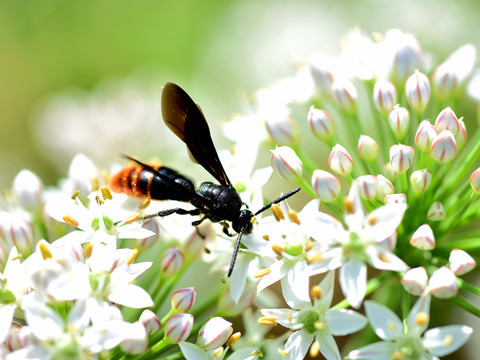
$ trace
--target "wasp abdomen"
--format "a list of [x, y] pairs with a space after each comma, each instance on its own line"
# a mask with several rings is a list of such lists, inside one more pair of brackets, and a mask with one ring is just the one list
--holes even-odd
[[[156, 200], [167, 200], [190, 201], [192, 192], [195, 192], [194, 186], [192, 182], [175, 171], [166, 167], [157, 167], [153, 170], [139, 166], [131, 166], [123, 169], [112, 177], [110, 182], [110, 186], [114, 192], [124, 193], [128, 195], [143, 198], [147, 197]], [[168, 177], [179, 185], [178, 187], [169, 182], [164, 180], [159, 174]]]

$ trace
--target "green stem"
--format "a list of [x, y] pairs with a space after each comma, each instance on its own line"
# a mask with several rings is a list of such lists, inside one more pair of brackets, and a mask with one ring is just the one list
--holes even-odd
[[458, 296], [448, 299], [449, 302], [454, 304], [472, 314], [478, 317], [480, 317], [480, 309], [472, 304], [470, 303], [466, 300]]

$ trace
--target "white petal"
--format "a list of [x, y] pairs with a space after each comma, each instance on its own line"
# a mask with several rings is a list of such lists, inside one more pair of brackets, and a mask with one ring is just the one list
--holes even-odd
[[[408, 331], [409, 335], [418, 337], [419, 338], [424, 331], [428, 328], [429, 320], [430, 301], [431, 299], [430, 295], [421, 295], [418, 299], [410, 311], [408, 315], [407, 322]], [[418, 317], [419, 314], [427, 315]]]
[[26, 319], [36, 337], [41, 340], [47, 340], [56, 338], [64, 333], [64, 327], [63, 320], [49, 307], [44, 303], [38, 299], [36, 297], [35, 293], [31, 293], [31, 295], [23, 297], [22, 306], [24, 310]]
[[298, 214], [298, 216], [301, 222], [303, 231], [309, 236], [310, 236], [321, 243], [327, 241], [331, 241], [333, 237], [339, 229], [344, 229], [342, 224], [332, 216], [323, 213], [318, 210], [319, 203], [319, 199], [314, 199], [307, 204]]
[[115, 286], [114, 288], [108, 297], [109, 300], [115, 303], [134, 308], [142, 308], [149, 307], [153, 305], [153, 301], [149, 294], [145, 290], [140, 287], [136, 285], [129, 284]]
[[340, 351], [339, 353], [338, 347], [331, 333], [324, 331], [316, 335], [316, 339], [320, 344], [320, 352], [326, 359], [331, 360], [341, 360]]
[[237, 304], [245, 288], [248, 272], [248, 268], [250, 263], [252, 259], [250, 256], [241, 256], [244, 255], [240, 253], [236, 261], [234, 270], [231, 276], [230, 287], [230, 296], [236, 305]]
[[304, 331], [299, 330], [295, 332], [290, 336], [285, 344], [284, 350], [289, 354], [288, 360], [303, 360], [315, 336]]
[[262, 290], [283, 278], [286, 274], [281, 271], [281, 269], [283, 265], [283, 261], [276, 261], [270, 266], [270, 270], [271, 270], [269, 274], [262, 277], [257, 286], [257, 294], [261, 292]]
[[144, 239], [149, 237], [155, 235], [155, 233], [147, 229], [140, 227], [136, 228], [132, 228], [122, 229], [121, 230], [118, 234], [118, 238], [121, 239]]
[[382, 249], [381, 247], [377, 247], [369, 246], [367, 250], [368, 258], [370, 264], [375, 268], [381, 270], [386, 270], [390, 271], [403, 272], [408, 269], [408, 265], [402, 260], [391, 252], [386, 249]]
[[391, 203], [393, 204], [388, 204], [376, 209], [372, 212], [368, 214], [365, 220], [365, 230], [369, 232], [374, 238], [375, 241], [381, 241], [393, 234], [401, 222], [406, 210], [406, 204], [402, 203]]
[[341, 336], [349, 334], [356, 332], [365, 327], [368, 322], [366, 317], [352, 310], [342, 309], [330, 309], [326, 314], [326, 318], [329, 330], [333, 335], [337, 336]]
[[394, 312], [385, 306], [376, 302], [368, 300], [364, 302], [365, 311], [371, 325], [375, 332], [381, 339], [386, 340], [394, 340], [398, 337], [402, 335], [404, 327], [402, 322]]
[[361, 305], [366, 292], [367, 276], [367, 269], [365, 264], [358, 260], [351, 260], [341, 266], [339, 273], [339, 280], [341, 287], [343, 293], [352, 307], [357, 308]]
[[423, 345], [433, 353], [438, 356], [444, 356], [453, 352], [460, 348], [463, 344], [469, 340], [473, 332], [472, 328], [462, 325], [450, 325], [442, 327], [430, 329], [426, 331], [423, 337]]
[[365, 360], [363, 359], [374, 360], [392, 360], [392, 354], [394, 343], [385, 342], [381, 341], [382, 342], [377, 342], [363, 347], [357, 350], [354, 350], [349, 353], [347, 357], [349, 359], [360, 359]]
[[335, 271], [329, 271], [326, 275], [318, 285], [322, 290], [322, 297], [318, 300], [314, 299], [314, 305], [316, 309], [317, 309], [319, 313], [326, 313], [330, 307], [333, 297], [334, 288], [335, 282]]
[[207, 353], [194, 344], [182, 341], [178, 343], [179, 346], [186, 360], [209, 360], [209, 357]]
[[125, 264], [121, 266], [114, 269], [111, 274], [111, 281], [114, 283], [129, 283], [133, 281], [144, 272], [150, 268], [153, 262], [142, 262], [140, 263], [133, 263], [129, 265]]
[[16, 309], [16, 304], [6, 304], [8, 305], [4, 305], [0, 306], [0, 342], [4, 341], [10, 329], [15, 309]]
[[264, 316], [271, 317], [275, 317], [277, 323], [289, 329], [293, 330], [297, 330], [301, 328], [303, 324], [298, 322], [297, 319], [300, 311], [289, 309], [261, 309], [260, 311]]
[[283, 296], [288, 305], [293, 309], [299, 309], [305, 306], [309, 306], [311, 305], [309, 293], [309, 280], [307, 264], [302, 261], [296, 263], [292, 269], [288, 272], [286, 277], [282, 278], [281, 283]]

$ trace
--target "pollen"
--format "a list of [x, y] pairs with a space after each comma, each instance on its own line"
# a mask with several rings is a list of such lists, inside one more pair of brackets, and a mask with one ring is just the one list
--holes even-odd
[[278, 349], [278, 351], [279, 355], [285, 358], [288, 358], [289, 357], [289, 353], [282, 349]]
[[276, 221], [278, 222], [285, 219], [285, 216], [281, 208], [276, 204], [272, 204], [271, 207], [271, 209]]
[[352, 201], [348, 198], [346, 196], [343, 200], [343, 206], [347, 214], [353, 214], [354, 212], [354, 205]]
[[453, 337], [451, 335], [447, 335], [443, 340], [443, 345], [446, 347], [450, 347], [453, 341]]
[[127, 265], [131, 265], [136, 259], [139, 253], [138, 249], [134, 248], [127, 258], [126, 257], [125, 261]]
[[429, 322], [429, 316], [428, 314], [424, 312], [421, 312], [417, 314], [415, 318], [415, 324], [419, 326], [422, 326]]
[[309, 240], [306, 245], [304, 250], [307, 252], [311, 250], [312, 249], [314, 245], [314, 241], [313, 240]]
[[90, 258], [91, 255], [93, 250], [93, 246], [91, 242], [87, 242], [89, 243], [86, 243], [83, 249], [84, 253], [84, 257], [86, 258]]
[[74, 200], [75, 200], [79, 194], [80, 192], [81, 191], [76, 191], [72, 194], [71, 199]]
[[369, 217], [368, 222], [369, 225], [371, 226], [375, 225], [378, 221], [378, 217], [374, 216], [370, 216], [372, 217]]
[[242, 334], [240, 333], [242, 332], [237, 332], [230, 336], [230, 337], [227, 342], [227, 346], [230, 347], [234, 345], [240, 338]]
[[392, 331], [396, 331], [397, 328], [394, 322], [392, 321], [388, 321], [387, 323], [387, 327]]
[[311, 346], [309, 351], [309, 355], [312, 357], [317, 357], [319, 355], [320, 351], [320, 343], [318, 341], [314, 341]]
[[47, 245], [46, 241], [42, 240], [40, 242], [39, 240], [38, 246], [44, 260], [51, 258], [53, 258], [53, 256], [50, 250]]
[[392, 353], [391, 358], [393, 360], [403, 360], [407, 357], [405, 357], [405, 353], [401, 351], [396, 351]]
[[322, 296], [322, 288], [320, 286], [316, 285], [312, 287], [310, 292], [311, 298], [319, 300]]
[[324, 260], [323, 253], [320, 251], [316, 251], [312, 253], [308, 253], [307, 258], [307, 263], [310, 264], [323, 261]]
[[149, 206], [151, 201], [150, 198], [146, 198], [140, 203], [139, 208], [139, 210], [142, 210], [148, 207]]
[[91, 182], [92, 188], [92, 192], [94, 191], [98, 191], [99, 189], [99, 182], [97, 177], [92, 177]]
[[213, 357], [215, 359], [217, 359], [221, 358], [222, 355], [224, 351], [224, 348], [222, 347], [217, 348], [219, 349], [214, 350]]
[[140, 218], [140, 214], [139, 213], [135, 213], [125, 219], [124, 222], [124, 224], [128, 224], [132, 223], [136, 221]]
[[112, 194], [110, 190], [107, 186], [102, 186], [101, 189], [102, 196], [104, 200], [111, 200], [113, 198]]
[[269, 268], [265, 268], [261, 270], [252, 276], [255, 278], [260, 278], [267, 275], [271, 273], [271, 269]]
[[269, 235], [265, 234], [267, 235], [263, 235], [262, 238], [267, 241], [269, 241], [270, 240]]
[[282, 254], [285, 249], [281, 246], [277, 244], [273, 244], [271, 247], [274, 252], [279, 255], [282, 256]]
[[263, 316], [265, 317], [261, 317], [258, 319], [258, 323], [262, 325], [272, 326], [276, 326], [277, 324], [277, 318], [275, 317], [271, 317]]
[[300, 218], [299, 220], [298, 213], [296, 211], [289, 209], [288, 211], [288, 215], [290, 219], [292, 222], [297, 224], [298, 225], [302, 224], [301, 223]]
[[79, 222], [69, 215], [65, 215], [64, 217], [63, 215], [63, 220], [69, 225], [73, 227], [77, 227], [79, 224]]
[[100, 205], [104, 204], [104, 201], [100, 198], [101, 197], [97, 195], [96, 197], [95, 195], [95, 200], [98, 205]]
[[325, 327], [327, 327], [325, 323], [321, 321], [315, 321], [313, 325], [316, 330], [323, 330], [327, 328]]

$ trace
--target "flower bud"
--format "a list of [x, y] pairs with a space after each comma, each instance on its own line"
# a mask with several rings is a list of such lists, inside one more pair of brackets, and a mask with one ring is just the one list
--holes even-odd
[[413, 189], [415, 193], [419, 194], [428, 189], [429, 186], [432, 178], [432, 172], [426, 169], [421, 169], [423, 170], [418, 170], [413, 172], [410, 177], [410, 181]]
[[435, 138], [430, 149], [430, 153], [433, 159], [439, 163], [443, 163], [447, 162], [451, 160], [456, 156], [457, 152], [457, 148], [454, 136], [450, 131], [444, 130]]
[[285, 115], [286, 116], [274, 117], [267, 117], [265, 120], [266, 128], [270, 136], [274, 142], [278, 145], [293, 145], [297, 144], [299, 137], [299, 131], [298, 126], [294, 120], [290, 117]]
[[428, 224], [423, 224], [415, 231], [410, 240], [410, 244], [415, 247], [422, 250], [431, 250], [435, 248], [435, 238], [433, 232], [431, 228]]
[[323, 141], [327, 141], [333, 136], [334, 132], [334, 122], [331, 116], [327, 111], [313, 108], [315, 107], [311, 105], [308, 115], [308, 121], [311, 129], [314, 135], [319, 139]]
[[142, 312], [142, 313], [139, 319], [139, 321], [145, 328], [147, 334], [150, 335], [156, 332], [161, 328], [161, 324], [158, 318], [154, 312], [148, 309], [147, 309]]
[[373, 95], [374, 103], [378, 111], [384, 115], [387, 115], [393, 108], [397, 102], [397, 92], [395, 86], [390, 81], [386, 80], [378, 80], [374, 86]]
[[72, 183], [72, 187], [71, 191], [79, 191], [82, 195], [87, 196], [91, 191], [97, 189], [92, 189], [92, 179], [97, 178], [97, 171], [95, 166], [87, 156], [80, 154], [74, 157], [70, 166], [69, 171], [69, 179]]
[[191, 314], [185, 313], [174, 315], [167, 320], [164, 327], [165, 331], [165, 338], [171, 343], [176, 344], [187, 339], [191, 332], [193, 324], [194, 318]]
[[279, 146], [275, 150], [271, 150], [272, 155], [271, 158], [271, 165], [274, 171], [284, 178], [290, 181], [295, 182], [300, 181], [302, 174], [302, 163], [301, 161], [293, 149], [287, 146]]
[[314, 54], [310, 60], [310, 69], [311, 75], [315, 83], [317, 89], [321, 96], [322, 95], [328, 93], [333, 82], [333, 74], [331, 68], [329, 59], [325, 55], [321, 54]]
[[128, 334], [120, 343], [120, 348], [126, 353], [132, 355], [140, 354], [145, 352], [147, 348], [147, 341], [145, 328], [143, 327], [141, 323], [136, 322], [134, 323], [127, 323], [126, 330]]
[[233, 332], [232, 324], [220, 317], [214, 317], [209, 320], [203, 325], [198, 334], [197, 345], [201, 348], [205, 350], [212, 350], [216, 349], [224, 344], [232, 334]]
[[43, 191], [44, 187], [42, 182], [38, 176], [32, 172], [28, 170], [21, 170], [17, 175], [14, 180], [13, 186], [13, 190], [16, 196], [21, 207], [27, 210], [32, 211], [38, 210], [42, 203]]
[[172, 307], [175, 311], [179, 313], [183, 313], [187, 312], [191, 309], [194, 304], [196, 297], [196, 290], [193, 286], [188, 288], [185, 288], [177, 291], [172, 295], [171, 302]]
[[19, 253], [26, 257], [31, 254], [33, 247], [33, 228], [31, 222], [19, 214], [13, 214], [5, 212], [0, 212], [0, 235], [2, 235], [10, 246], [16, 246]]
[[355, 112], [357, 97], [357, 91], [354, 85], [351, 81], [347, 80], [335, 80], [332, 84], [330, 90], [332, 96], [342, 110], [349, 114], [353, 114]]
[[449, 265], [450, 269], [454, 272], [456, 276], [460, 276], [466, 274], [472, 270], [476, 267], [476, 263], [474, 259], [466, 252], [462, 250], [458, 249], [453, 249], [450, 254], [449, 259]]
[[463, 120], [462, 119], [458, 119], [459, 129], [459, 131], [456, 136], [455, 134], [455, 139], [457, 146], [458, 149], [462, 148], [465, 143], [466, 143], [467, 139], [467, 132], [465, 124]]
[[470, 179], [470, 184], [472, 188], [472, 189], [476, 194], [480, 194], [480, 167], [479, 167], [471, 174]]
[[430, 278], [428, 286], [428, 290], [430, 293], [438, 298], [449, 298], [455, 296], [458, 292], [457, 280], [455, 274], [451, 269], [446, 266], [443, 266], [434, 272]]
[[407, 202], [406, 195], [402, 193], [397, 193], [399, 194], [394, 194], [386, 195], [384, 199], [385, 204], [392, 204], [396, 203], [398, 204]]
[[355, 181], [358, 185], [359, 193], [361, 197], [365, 199], [370, 200], [376, 197], [377, 195], [378, 184], [376, 176], [370, 175], [364, 175], [355, 179]]
[[165, 252], [161, 260], [161, 264], [160, 268], [161, 270], [161, 274], [163, 277], [167, 277], [175, 275], [181, 270], [184, 264], [184, 256], [180, 250], [174, 246], [170, 246]]
[[353, 160], [346, 149], [338, 144], [333, 147], [328, 159], [328, 163], [330, 168], [335, 172], [343, 176], [349, 175], [351, 173], [353, 166]]
[[403, 139], [408, 129], [410, 121], [410, 117], [409, 112], [406, 108], [396, 105], [390, 112], [388, 115], [388, 120], [390, 127], [395, 134], [399, 139]]
[[438, 134], [436, 128], [427, 120], [423, 120], [419, 125], [415, 137], [415, 142], [418, 148], [422, 151], [429, 151], [434, 140]]
[[432, 221], [439, 221], [443, 220], [447, 217], [446, 216], [443, 205], [440, 202], [436, 201], [430, 207], [427, 214], [427, 218]]
[[405, 145], [393, 145], [390, 149], [390, 163], [394, 171], [398, 173], [403, 173], [407, 171], [411, 167], [413, 160], [414, 150], [412, 147]]
[[427, 286], [428, 282], [428, 275], [424, 267], [419, 267], [408, 270], [403, 276], [401, 282], [407, 292], [413, 295], [418, 296], [422, 294], [425, 290]]
[[393, 185], [387, 178], [382, 175], [377, 175], [377, 182], [378, 186], [377, 191], [377, 199], [381, 201], [384, 201], [385, 197], [386, 196], [394, 193], [395, 190]]
[[322, 170], [314, 170], [312, 177], [312, 186], [315, 193], [321, 201], [326, 202], [330, 202], [334, 201], [337, 197], [341, 189], [340, 181], [333, 175], [326, 171]]
[[445, 130], [449, 130], [454, 136], [457, 135], [460, 129], [457, 117], [451, 108], [447, 107], [439, 113], [437, 117], [435, 122], [435, 126], [438, 134]]
[[408, 102], [413, 109], [418, 113], [422, 113], [425, 109], [430, 99], [430, 84], [427, 76], [417, 70], [407, 79], [405, 86], [405, 91], [407, 98]]
[[183, 242], [182, 252], [187, 259], [195, 259], [201, 257], [205, 252], [205, 246], [208, 241], [212, 236], [216, 236], [215, 230], [211, 222], [207, 222], [205, 221], [199, 226], [191, 231], [188, 235]]
[[434, 71], [432, 77], [433, 92], [438, 99], [443, 100], [457, 92], [459, 85], [459, 79], [457, 74], [445, 63], [438, 66]]
[[378, 154], [378, 150], [379, 150], [377, 143], [370, 137], [365, 135], [361, 135], [358, 142], [357, 150], [361, 158], [365, 160], [370, 161], [375, 160]]

